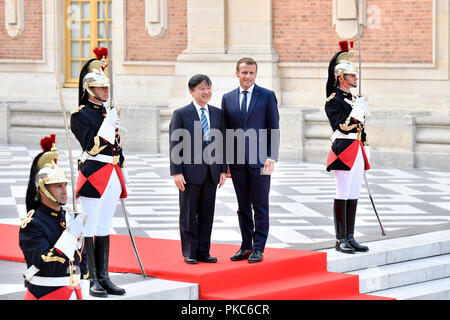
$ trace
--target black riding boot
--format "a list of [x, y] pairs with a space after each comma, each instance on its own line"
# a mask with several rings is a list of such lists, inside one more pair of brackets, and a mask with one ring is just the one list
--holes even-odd
[[358, 199], [351, 199], [347, 200], [347, 207], [346, 211], [347, 215], [347, 240], [350, 245], [355, 249], [355, 251], [361, 252], [365, 252], [369, 250], [370, 249], [366, 246], [360, 245], [354, 238], [354, 233], [355, 219]]
[[99, 282], [102, 286], [109, 294], [116, 295], [125, 295], [125, 290], [114, 285], [109, 278], [108, 269], [109, 256], [110, 242], [110, 235], [107, 236], [99, 236], [95, 237], [95, 255], [98, 268], [98, 276]]
[[107, 297], [108, 293], [100, 284], [97, 277], [97, 268], [96, 264], [94, 244], [93, 237], [84, 237], [85, 244], [85, 248], [87, 257], [87, 261], [89, 273], [90, 289], [90, 295], [97, 297]]
[[334, 199], [334, 220], [336, 235], [336, 242], [335, 249], [340, 252], [345, 253], [351, 254], [355, 252], [354, 248], [347, 242], [346, 236], [347, 232], [346, 227], [347, 229], [346, 212], [347, 200]]

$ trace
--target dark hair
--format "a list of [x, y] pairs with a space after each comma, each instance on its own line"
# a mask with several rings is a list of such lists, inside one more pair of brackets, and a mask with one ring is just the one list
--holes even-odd
[[257, 70], [258, 67], [257, 64], [255, 60], [249, 57], [243, 57], [237, 62], [236, 67], [236, 71], [239, 71], [239, 65], [243, 63], [244, 63], [248, 65], [255, 65]]
[[188, 87], [190, 90], [194, 90], [197, 85], [205, 81], [208, 86], [210, 86], [212, 85], [212, 81], [211, 80], [207, 75], [201, 74], [197, 74], [190, 78], [189, 82], [188, 83]]

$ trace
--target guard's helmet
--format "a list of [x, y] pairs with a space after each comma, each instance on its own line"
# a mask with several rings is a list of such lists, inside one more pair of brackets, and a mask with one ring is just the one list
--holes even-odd
[[47, 189], [46, 185], [58, 183], [70, 182], [63, 170], [56, 164], [59, 153], [55, 143], [55, 136], [54, 134], [41, 140], [41, 147], [43, 148], [43, 152], [39, 153], [35, 158], [30, 169], [30, 174], [26, 197], [27, 212], [38, 207], [40, 202], [38, 198], [38, 192], [40, 188], [48, 198], [57, 204], [60, 204]]
[[328, 79], [326, 87], [326, 91], [327, 97], [331, 95], [334, 91], [335, 92], [338, 86], [338, 76], [344, 76], [347, 74], [357, 74], [358, 72], [356, 66], [352, 63], [351, 59], [354, 55], [353, 46], [353, 42], [341, 41], [339, 44], [341, 50], [337, 53], [333, 57], [330, 62], [328, 70]]
[[87, 103], [88, 98], [90, 94], [94, 96], [99, 100], [105, 102], [94, 94], [90, 88], [93, 87], [109, 87], [110, 85], [109, 79], [107, 77], [104, 72], [107, 66], [106, 60], [108, 55], [107, 48], [101, 47], [103, 48], [96, 48], [93, 50], [97, 58], [90, 59], [83, 67], [80, 73], [79, 82], [79, 105], [83, 105]]

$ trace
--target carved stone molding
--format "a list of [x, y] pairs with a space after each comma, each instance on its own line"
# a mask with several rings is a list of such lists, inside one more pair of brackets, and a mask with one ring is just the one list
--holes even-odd
[[14, 39], [20, 38], [23, 33], [24, 29], [24, 7], [23, 0], [5, 0], [5, 27], [7, 31], [9, 36]]
[[168, 13], [167, 0], [145, 0], [145, 19], [146, 29], [148, 33], [151, 37], [156, 39], [161, 38], [168, 29]]
[[[345, 40], [356, 40], [358, 36], [358, 27], [357, 23], [361, 24], [360, 25], [360, 30], [361, 36], [366, 25], [367, 7], [366, 0], [333, 0], [333, 24], [339, 37]], [[358, 3], [359, 19], [358, 23], [356, 20], [357, 16], [356, 3]]]

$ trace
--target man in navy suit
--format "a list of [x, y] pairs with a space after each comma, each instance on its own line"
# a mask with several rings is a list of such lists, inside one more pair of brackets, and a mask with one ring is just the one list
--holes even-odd
[[182, 251], [186, 263], [195, 265], [198, 261], [212, 263], [217, 262], [217, 258], [210, 256], [210, 240], [214, 214], [217, 185], [222, 186], [226, 180], [226, 166], [224, 161], [223, 144], [224, 131], [222, 110], [207, 104], [212, 94], [211, 81], [208, 76], [200, 74], [192, 77], [188, 82], [189, 91], [193, 98], [193, 102], [182, 108], [175, 110], [170, 125], [170, 174], [174, 177], [174, 181], [179, 190], [180, 217], [179, 221]]
[[270, 176], [274, 169], [274, 163], [278, 160], [279, 144], [279, 116], [276, 97], [273, 91], [266, 89], [255, 84], [257, 72], [257, 63], [251, 58], [242, 58], [236, 64], [236, 75], [240, 83], [239, 87], [224, 95], [222, 101], [222, 110], [224, 114], [224, 121], [227, 132], [226, 141], [227, 163], [229, 167], [238, 202], [238, 216], [242, 239], [241, 247], [236, 254], [231, 257], [232, 262], [247, 259], [249, 263], [262, 262], [263, 254], [269, 231], [269, 204]]

